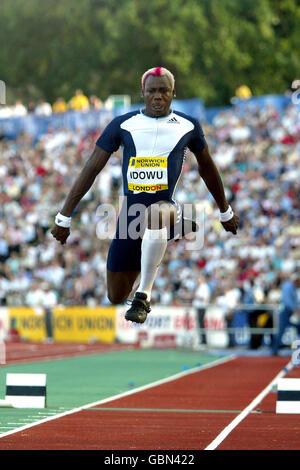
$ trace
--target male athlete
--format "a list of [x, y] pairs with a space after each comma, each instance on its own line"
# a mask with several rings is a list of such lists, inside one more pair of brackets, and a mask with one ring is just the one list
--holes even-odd
[[[233, 212], [226, 199], [220, 175], [212, 159], [201, 127], [196, 119], [170, 108], [172, 100], [175, 95], [175, 83], [173, 73], [162, 67], [155, 67], [145, 72], [142, 78], [142, 93], [145, 104], [144, 109], [127, 113], [112, 120], [105, 129], [97, 141], [93, 152], [70, 190], [61, 212], [57, 214], [51, 234], [64, 245], [70, 233], [71, 216], [78, 203], [91, 187], [96, 177], [108, 161], [112, 153], [123, 147], [123, 161], [122, 166], [124, 195], [127, 201], [122, 207], [118, 220], [116, 234], [110, 245], [107, 262], [107, 287], [109, 300], [114, 304], [121, 304], [127, 299], [140, 275], [140, 280], [130, 308], [124, 317], [131, 322], [141, 323], [145, 321], [150, 310], [151, 293], [157, 271], [165, 253], [168, 241], [173, 237], [170, 230], [183, 221], [182, 210], [173, 197], [182, 169], [186, 148], [193, 152], [198, 162], [199, 173], [216, 202], [220, 212], [220, 220], [225, 230], [236, 234], [239, 218]], [[130, 211], [136, 203], [143, 207], [144, 229], [140, 237], [131, 236], [128, 229], [136, 217], [136, 213]], [[125, 219], [126, 235], [121, 235], [121, 224]]]

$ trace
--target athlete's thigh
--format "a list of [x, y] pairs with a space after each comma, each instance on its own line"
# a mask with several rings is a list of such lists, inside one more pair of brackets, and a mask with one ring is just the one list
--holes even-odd
[[114, 238], [110, 246], [107, 259], [107, 291], [109, 300], [113, 303], [121, 303], [126, 300], [130, 293], [136, 279], [140, 272], [141, 264], [141, 238], [137, 238], [136, 240], [129, 238], [124, 239]]

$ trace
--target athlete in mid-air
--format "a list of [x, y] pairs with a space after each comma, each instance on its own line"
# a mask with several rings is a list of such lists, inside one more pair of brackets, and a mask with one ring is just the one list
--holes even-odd
[[[220, 220], [225, 230], [236, 234], [239, 220], [226, 200], [222, 180], [211, 156], [200, 124], [196, 119], [170, 108], [172, 100], [175, 95], [175, 83], [173, 73], [162, 67], [156, 67], [145, 72], [142, 78], [142, 93], [145, 104], [144, 109], [127, 113], [112, 120], [105, 129], [97, 141], [93, 151], [72, 187], [61, 210], [57, 215], [51, 234], [64, 245], [70, 233], [71, 219], [74, 210], [82, 198], [91, 187], [100, 171], [104, 168], [112, 153], [123, 147], [123, 159], [122, 166], [124, 195], [127, 199], [119, 215], [116, 232], [109, 249], [107, 261], [107, 291], [109, 300], [114, 304], [120, 304], [127, 300], [135, 284], [140, 281], [129, 309], [124, 317], [131, 322], [144, 323], [150, 310], [151, 293], [157, 271], [166, 251], [168, 241], [174, 237], [174, 227], [183, 222], [182, 209], [173, 197], [181, 172], [187, 147], [194, 154], [198, 163], [199, 173], [213, 197], [220, 211]], [[132, 236], [128, 228], [137, 216], [130, 211], [136, 203], [144, 208], [143, 216], [144, 226], [140, 237]], [[125, 220], [126, 236], [121, 231], [120, 225]], [[194, 224], [190, 231], [196, 230]]]

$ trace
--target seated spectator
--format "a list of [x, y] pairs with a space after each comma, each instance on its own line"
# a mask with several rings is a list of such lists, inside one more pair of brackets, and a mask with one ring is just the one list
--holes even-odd
[[69, 108], [76, 111], [85, 111], [89, 109], [89, 102], [88, 98], [84, 95], [81, 89], [77, 89], [75, 93], [75, 97], [74, 95], [69, 102]]
[[252, 93], [250, 89], [247, 85], [242, 84], [238, 84], [235, 93], [235, 97], [239, 99], [244, 99], [242, 100], [248, 99], [252, 97]]
[[0, 141], [5, 139], [5, 135], [4, 135], [2, 127], [0, 127]]
[[24, 116], [27, 114], [27, 110], [25, 106], [23, 104], [21, 100], [17, 100], [19, 101], [16, 101], [14, 106], [12, 109], [12, 115], [15, 117]]
[[30, 103], [29, 101], [27, 108], [27, 112], [28, 114], [32, 114], [35, 113], [36, 105], [32, 100]]
[[38, 104], [35, 109], [35, 114], [41, 116], [48, 116], [52, 114], [52, 108], [50, 104], [44, 100], [40, 100]]
[[13, 116], [12, 107], [11, 107], [4, 105], [0, 105], [0, 119], [3, 118], [1, 119], [9, 118]]
[[52, 108], [53, 113], [63, 113], [67, 111], [68, 110], [68, 106], [66, 102], [63, 97], [60, 97], [53, 103]]
[[102, 102], [97, 96], [93, 95], [91, 95], [89, 100], [90, 104], [90, 108], [96, 110], [101, 109], [103, 107], [103, 103]]

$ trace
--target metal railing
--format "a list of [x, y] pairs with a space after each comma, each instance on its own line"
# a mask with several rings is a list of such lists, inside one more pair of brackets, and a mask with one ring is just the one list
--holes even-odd
[[[261, 311], [262, 314], [267, 311], [272, 312], [273, 327], [251, 327], [248, 323], [242, 326], [238, 326], [234, 327], [230, 326], [220, 328], [216, 327], [212, 328], [198, 328], [198, 331], [202, 333], [223, 331], [229, 334], [233, 334], [239, 331], [244, 330], [251, 334], [270, 334], [274, 335], [278, 332], [279, 320], [279, 313], [282, 306], [281, 304], [238, 304], [231, 310], [233, 317], [235, 312], [241, 312], [248, 311], [252, 312], [257, 311]], [[207, 304], [205, 308], [211, 307], [218, 308], [222, 309], [222, 307], [215, 304]], [[226, 314], [224, 314], [225, 319], [226, 321]], [[229, 319], [229, 323], [231, 322]]]

